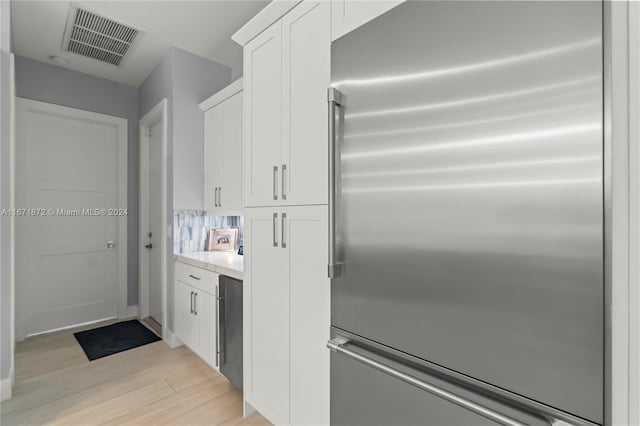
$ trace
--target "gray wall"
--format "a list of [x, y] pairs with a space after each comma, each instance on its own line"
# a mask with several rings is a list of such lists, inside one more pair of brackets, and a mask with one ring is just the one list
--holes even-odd
[[241, 60], [241, 62], [235, 65], [231, 68], [231, 80], [234, 81], [242, 77], [243, 75], [243, 63]]
[[[167, 142], [168, 156], [167, 179], [174, 184], [168, 186], [167, 203], [167, 226], [173, 226], [173, 209], [203, 209], [203, 196], [204, 166], [203, 159], [204, 147], [203, 114], [198, 105], [203, 100], [225, 87], [231, 82], [231, 70], [224, 66], [177, 48], [172, 48], [139, 88], [139, 116], [143, 116], [165, 97], [168, 101], [168, 133]], [[173, 275], [173, 238], [169, 236], [166, 264], [168, 281], [167, 286], [167, 326], [173, 330]]]
[[231, 70], [224, 66], [195, 55], [180, 49], [174, 49], [173, 88], [173, 141], [174, 188], [173, 205], [174, 209], [203, 209], [204, 177], [204, 118], [202, 110], [197, 106], [200, 102], [228, 85], [231, 81]]
[[127, 247], [128, 261], [128, 305], [136, 305], [138, 301], [138, 220], [139, 180], [138, 89], [108, 80], [73, 71], [50, 64], [16, 56], [15, 60], [16, 72], [16, 96], [125, 118], [128, 122], [128, 227], [128, 243]]
[[[0, 174], [1, 196], [0, 203], [2, 208], [10, 208], [10, 175], [9, 162], [11, 103], [10, 92], [10, 52], [11, 48], [10, 25], [10, 3], [6, 1], [0, 1], [0, 137]], [[11, 313], [10, 252], [11, 244], [9, 230], [10, 221], [8, 217], [2, 217], [0, 223], [0, 370], [0, 379], [5, 380], [10, 379], [11, 367], [11, 328], [12, 324]]]

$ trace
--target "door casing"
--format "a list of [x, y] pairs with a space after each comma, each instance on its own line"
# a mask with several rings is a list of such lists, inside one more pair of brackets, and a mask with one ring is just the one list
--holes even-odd
[[150, 314], [149, 299], [149, 253], [142, 243], [148, 239], [147, 234], [149, 227], [149, 179], [150, 167], [149, 160], [150, 128], [162, 121], [161, 176], [161, 220], [162, 226], [160, 232], [160, 249], [163, 262], [161, 273], [162, 327], [162, 335], [165, 340], [168, 338], [167, 319], [167, 204], [167, 114], [168, 102], [166, 98], [157, 104], [146, 114], [140, 120], [139, 126], [140, 136], [139, 201], [139, 267], [138, 271], [139, 281], [139, 318], [146, 318]]

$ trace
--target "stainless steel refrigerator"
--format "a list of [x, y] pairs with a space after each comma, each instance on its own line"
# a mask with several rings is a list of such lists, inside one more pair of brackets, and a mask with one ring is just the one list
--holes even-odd
[[604, 360], [603, 91], [603, 4], [597, 1], [556, 1], [408, 1], [332, 43], [332, 87], [329, 91], [330, 139], [330, 274], [332, 282], [331, 423], [337, 425], [505, 425], [604, 424]]

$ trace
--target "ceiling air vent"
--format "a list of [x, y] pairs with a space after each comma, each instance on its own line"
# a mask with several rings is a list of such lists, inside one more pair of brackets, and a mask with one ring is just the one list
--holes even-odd
[[138, 30], [72, 5], [70, 10], [63, 42], [63, 49], [77, 54], [113, 65], [120, 66], [125, 56], [130, 49], [139, 32]]

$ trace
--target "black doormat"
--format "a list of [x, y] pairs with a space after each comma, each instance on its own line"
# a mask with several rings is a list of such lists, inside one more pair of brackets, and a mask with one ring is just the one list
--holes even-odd
[[74, 336], [84, 351], [90, 361], [151, 343], [161, 340], [157, 335], [143, 325], [137, 320], [131, 320], [80, 332], [74, 333]]

